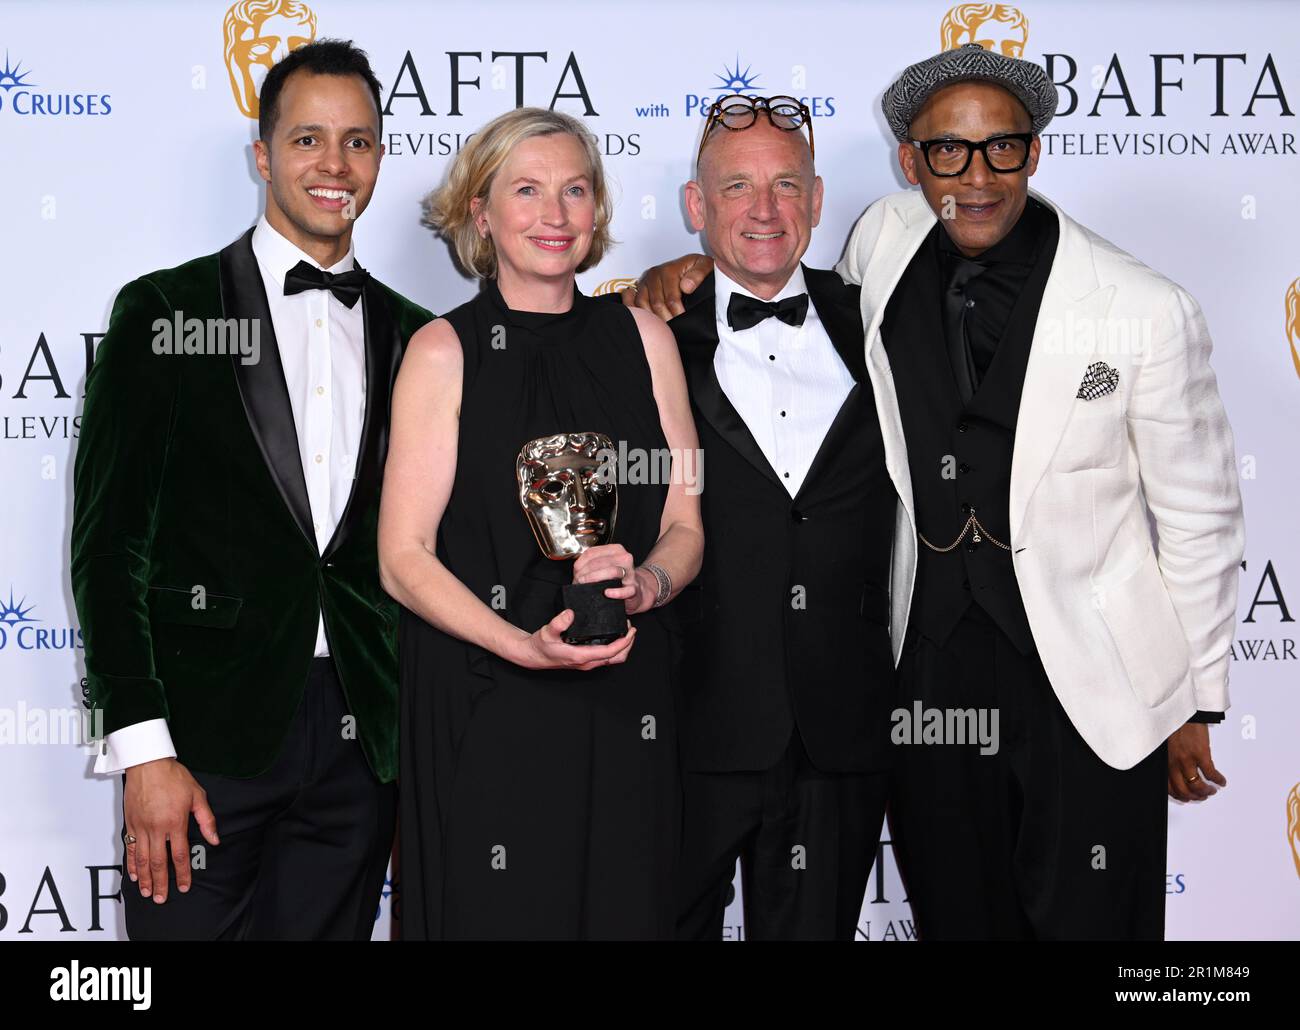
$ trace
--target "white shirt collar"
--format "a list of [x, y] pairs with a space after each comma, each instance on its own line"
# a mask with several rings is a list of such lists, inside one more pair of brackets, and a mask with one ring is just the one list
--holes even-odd
[[[271, 226], [264, 213], [259, 219], [252, 235], [251, 246], [268, 279], [282, 284], [288, 271], [300, 261], [305, 261], [314, 268], [323, 268], [311, 257]], [[332, 273], [351, 271], [355, 265], [354, 250], [354, 241], [350, 240], [348, 250], [342, 259], [334, 265], [324, 269]]]
[[[758, 299], [752, 292], [734, 281], [714, 265], [716, 307], [718, 319], [723, 325], [727, 325], [727, 313], [730, 297], [733, 292]], [[770, 299], [774, 302], [808, 292], [801, 262], [795, 268], [789, 279], [777, 294]]]

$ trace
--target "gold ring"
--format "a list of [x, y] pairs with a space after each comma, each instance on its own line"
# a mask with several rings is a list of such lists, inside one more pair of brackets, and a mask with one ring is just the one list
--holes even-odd
[[126, 845], [133, 845], [137, 843], [137, 839], [133, 834], [128, 834], [124, 837]]
[[1193, 783], [1200, 779], [1200, 775], [1194, 773], [1191, 777], [1187, 777], [1186, 780], [1187, 783]]

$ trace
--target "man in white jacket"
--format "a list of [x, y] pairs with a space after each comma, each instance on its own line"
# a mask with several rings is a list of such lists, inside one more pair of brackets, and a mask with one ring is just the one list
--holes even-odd
[[[1228, 708], [1227, 673], [1244, 532], [1232, 436], [1209, 364], [1210, 338], [1198, 305], [1184, 290], [1080, 225], [1027, 186], [1039, 159], [1039, 135], [1056, 110], [1056, 90], [1040, 67], [971, 45], [913, 64], [886, 92], [882, 101], [911, 190], [884, 197], [862, 215], [838, 269], [845, 280], [860, 283], [866, 354], [892, 478], [900, 498], [894, 542], [891, 634], [901, 682], [893, 735], [899, 758], [890, 811], [894, 838], [920, 934], [927, 939], [1150, 939], [1164, 936], [1166, 793], [1181, 801], [1205, 799], [1227, 782], [1213, 764], [1207, 728]], [[668, 265], [639, 291], [638, 302], [652, 305], [695, 282], [707, 263]]]

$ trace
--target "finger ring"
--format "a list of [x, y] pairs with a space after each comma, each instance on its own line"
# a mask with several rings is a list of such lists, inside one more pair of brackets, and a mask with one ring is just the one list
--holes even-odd
[[627, 572], [625, 568], [621, 566], [616, 566], [620, 573], [620, 580], [625, 579], [627, 575]]
[[1194, 774], [1191, 776], [1186, 778], [1186, 782], [1190, 784], [1195, 782], [1201, 778], [1198, 774]]
[[137, 840], [135, 836], [131, 834], [127, 834], [124, 839], [127, 845], [132, 845], [136, 844]]

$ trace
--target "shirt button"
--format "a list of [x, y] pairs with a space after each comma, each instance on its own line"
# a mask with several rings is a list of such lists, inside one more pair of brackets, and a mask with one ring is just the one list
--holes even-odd
[[791, 514], [793, 521], [798, 522], [806, 521], [809, 517], [801, 511], [796, 509], [792, 509]]
[[963, 421], [959, 423], [956, 427], [958, 432], [963, 433], [967, 432], [968, 428], [968, 424]]
[[965, 306], [969, 309], [975, 306], [975, 299], [967, 299]]
[[775, 359], [775, 355], [770, 354], [769, 356], [769, 360], [774, 361]]
[[790, 473], [787, 472], [783, 473], [784, 478], [789, 478], [789, 474]]
[[325, 391], [323, 386], [318, 385], [315, 392], [319, 395], [323, 395]]
[[315, 326], [318, 328], [322, 327], [323, 321], [319, 318], [315, 320]]
[[786, 413], [787, 414], [785, 410], [782, 410], [780, 413], [781, 417], [786, 417]]
[[315, 455], [314, 461], [318, 464], [323, 462], [323, 455], [319, 454], [319, 453]]

